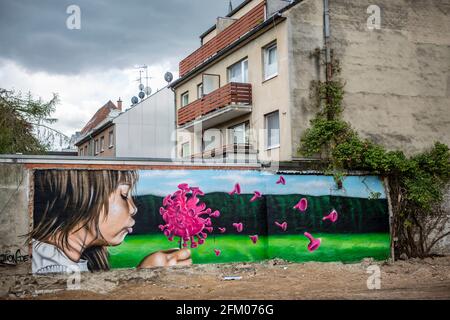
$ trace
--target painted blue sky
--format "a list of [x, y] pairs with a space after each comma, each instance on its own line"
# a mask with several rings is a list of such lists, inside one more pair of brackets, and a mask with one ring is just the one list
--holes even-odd
[[363, 198], [368, 198], [371, 192], [379, 192], [382, 200], [386, 198], [384, 187], [382, 182], [377, 176], [348, 176], [344, 178], [343, 185], [343, 189], [337, 190], [332, 176], [312, 175], [283, 175], [286, 181], [286, 185], [276, 185], [279, 175], [266, 172], [253, 171], [223, 170], [144, 170], [139, 172], [140, 177], [137, 189], [137, 195], [145, 195], [149, 194], [161, 196], [165, 196], [176, 191], [179, 183], [187, 183], [191, 186], [198, 186], [204, 193], [219, 192], [228, 192], [232, 190], [236, 182], [240, 183], [242, 193], [252, 194], [256, 189], [264, 194], [298, 194], [315, 196], [328, 195], [334, 195]]

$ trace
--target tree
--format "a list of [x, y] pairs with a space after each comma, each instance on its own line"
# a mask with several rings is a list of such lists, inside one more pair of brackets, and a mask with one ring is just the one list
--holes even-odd
[[47, 102], [43, 102], [42, 99], [34, 99], [30, 92], [24, 98], [22, 94], [0, 88], [0, 154], [10, 154], [20, 153], [27, 154], [42, 154], [49, 150], [56, 138], [66, 138], [63, 134], [49, 127], [48, 125], [55, 123], [56, 119], [50, 118], [59, 102], [57, 94], [53, 94], [53, 98]]

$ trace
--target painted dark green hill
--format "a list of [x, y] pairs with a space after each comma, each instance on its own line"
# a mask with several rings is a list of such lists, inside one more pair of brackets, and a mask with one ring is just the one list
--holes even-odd
[[[246, 194], [231, 196], [226, 193], [217, 192], [207, 194], [199, 198], [210, 208], [221, 212], [221, 216], [213, 221], [217, 233], [217, 227], [227, 227], [227, 233], [236, 233], [232, 226], [233, 222], [242, 222], [244, 226], [243, 234], [297, 234], [305, 231], [331, 233], [354, 233], [389, 232], [389, 221], [387, 203], [385, 199], [374, 200], [359, 198], [332, 196], [273, 195], [267, 195], [253, 203], [249, 201], [252, 195]], [[145, 195], [134, 198], [139, 211], [136, 217], [135, 234], [146, 234], [159, 233], [158, 225], [164, 223], [158, 211], [162, 204], [163, 197], [149, 195]], [[305, 214], [293, 209], [293, 207], [303, 196], [308, 199], [308, 208]], [[334, 208], [339, 212], [339, 219], [334, 225], [328, 221], [322, 221], [322, 217], [330, 212]], [[275, 225], [275, 221], [288, 223], [288, 232], [283, 232]]]

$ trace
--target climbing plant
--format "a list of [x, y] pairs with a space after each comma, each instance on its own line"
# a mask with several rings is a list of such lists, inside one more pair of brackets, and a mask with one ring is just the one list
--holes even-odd
[[318, 113], [311, 121], [311, 125], [304, 133], [301, 138], [299, 152], [304, 156], [320, 156], [327, 159], [330, 164], [327, 172], [332, 174], [337, 184], [341, 181], [345, 171], [350, 170], [362, 170], [388, 177], [388, 184], [393, 214], [393, 233], [395, 256], [400, 257], [403, 253], [410, 257], [418, 257], [422, 258], [430, 255], [437, 242], [450, 234], [445, 227], [449, 220], [448, 214], [442, 209], [442, 203], [445, 191], [450, 181], [450, 152], [447, 145], [437, 142], [427, 151], [408, 158], [401, 150], [388, 151], [382, 146], [362, 137], [352, 128], [350, 124], [342, 119], [344, 91], [345, 84], [340, 77], [340, 69], [338, 61], [334, 59], [331, 61], [333, 73], [326, 81], [314, 81], [311, 86], [313, 100], [317, 106]]

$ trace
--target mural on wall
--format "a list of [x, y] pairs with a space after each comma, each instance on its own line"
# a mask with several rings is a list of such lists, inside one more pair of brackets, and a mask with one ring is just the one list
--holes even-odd
[[287, 173], [282, 175], [261, 171], [217, 170], [145, 170], [141, 171], [44, 170], [35, 172], [34, 230], [29, 234], [33, 245], [33, 272], [61, 272], [69, 265], [75, 265], [82, 270], [105, 270], [109, 268], [184, 265], [195, 263], [217, 263], [255, 261], [278, 258], [296, 262], [313, 261], [334, 261], [353, 262], [369, 256], [379, 260], [387, 259], [390, 254], [389, 220], [386, 196], [382, 181], [377, 176], [347, 176], [339, 188], [331, 176]]

